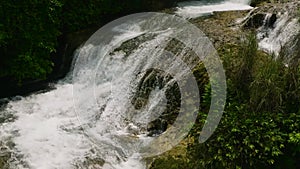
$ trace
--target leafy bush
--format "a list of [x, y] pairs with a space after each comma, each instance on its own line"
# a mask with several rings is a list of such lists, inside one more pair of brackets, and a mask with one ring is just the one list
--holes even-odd
[[[51, 56], [55, 54], [57, 47], [59, 36], [72, 32], [95, 26], [100, 26], [113, 19], [126, 14], [159, 8], [170, 5], [175, 1], [169, 0], [153, 0], [149, 1], [145, 0], [130, 0], [126, 1], [118, 0], [88, 0], [86, 1], [78, 0], [4, 0], [0, 4], [0, 77], [8, 76], [13, 78], [20, 82], [25, 79], [44, 79], [53, 69], [53, 65]], [[153, 4], [161, 4], [159, 7]]]
[[263, 113], [247, 112], [245, 107], [232, 104], [225, 109], [227, 109], [223, 116], [223, 118], [213, 137], [209, 139], [206, 143], [202, 144], [195, 143], [189, 147], [190, 154], [195, 164], [203, 167], [204, 168], [234, 168], [238, 167], [243, 168], [260, 168], [270, 166], [275, 163], [275, 160], [278, 160], [279, 155], [283, 155], [285, 148], [290, 143], [288, 142], [290, 133], [299, 132], [299, 129], [289, 128], [289, 126], [296, 126], [300, 119], [300, 116], [295, 113], [287, 114], [279, 113], [271, 115], [267, 112]]
[[[290, 103], [299, 103], [298, 97], [295, 96], [299, 94], [299, 64], [293, 67], [285, 67], [281, 60], [274, 60], [273, 57], [260, 53], [257, 49], [257, 44], [253, 36], [249, 36], [247, 42], [238, 49], [237, 56], [232, 58], [240, 58], [240, 66], [234, 67], [239, 71], [233, 76], [228, 76], [229, 93], [228, 100], [222, 120], [212, 138], [202, 145], [196, 142], [189, 147], [191, 155], [197, 165], [206, 168], [260, 168], [272, 166], [275, 162], [279, 163], [280, 157], [287, 156], [292, 153], [287, 147], [291, 147], [299, 146], [299, 138], [300, 128], [299, 124], [300, 118], [299, 106]], [[199, 120], [199, 124], [204, 123], [203, 118]]]
[[298, 159], [300, 155], [300, 105], [299, 101], [300, 73], [299, 61], [295, 61], [293, 65], [286, 67], [281, 60], [275, 60], [273, 57], [261, 52], [257, 49], [257, 43], [255, 37], [251, 34], [242, 46], [230, 46], [232, 50], [224, 51], [222, 53], [227, 76], [228, 88], [227, 102], [221, 122], [211, 138], [203, 144], [198, 142], [199, 135], [206, 118], [206, 114], [210, 104], [211, 91], [209, 83], [205, 86], [201, 107], [197, 121], [190, 133], [189, 137], [196, 141], [188, 145], [188, 160], [183, 161], [175, 160], [170, 157], [161, 160], [166, 160], [159, 163], [175, 163], [186, 168], [196, 169], [209, 168], [284, 168], [297, 168]]
[[153, 162], [150, 167], [150, 169], [186, 169], [192, 167], [187, 162], [182, 159], [178, 158], [175, 158], [171, 156], [169, 156], [167, 157], [162, 159], [158, 159]]
[[27, 78], [45, 78], [48, 73], [52, 70], [52, 64], [50, 60], [50, 53], [54, 52], [56, 47], [57, 38], [60, 34], [59, 28], [60, 22], [58, 16], [58, 14], [61, 8], [62, 4], [56, 1], [11, 1], [8, 0], [1, 2], [0, 11], [1, 24], [0, 25], [1, 30], [0, 31], [0, 56], [1, 54], [0, 62], [1, 66], [0, 71], [0, 76], [12, 76], [19, 80]]

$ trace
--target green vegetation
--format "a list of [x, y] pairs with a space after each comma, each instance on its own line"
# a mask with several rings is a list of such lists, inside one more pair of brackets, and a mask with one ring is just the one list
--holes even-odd
[[257, 6], [262, 3], [265, 2], [269, 2], [272, 0], [251, 0], [251, 1], [250, 5], [253, 6]]
[[60, 34], [59, 28], [60, 24], [60, 20], [58, 14], [62, 6], [62, 4], [56, 1], [7, 1], [9, 0], [1, 2], [0, 11], [1, 18], [0, 27], [0, 76], [12, 76], [19, 80], [27, 78], [44, 78], [51, 71], [52, 65], [50, 58], [50, 53], [54, 52], [57, 42], [57, 38]]
[[[169, 155], [159, 157], [152, 164], [152, 169], [159, 169], [168, 168], [173, 169], [228, 168], [297, 168], [297, 161], [300, 157], [300, 66], [299, 59], [295, 59], [287, 68], [281, 59], [277, 59], [258, 50], [255, 36], [249, 36], [246, 42], [240, 46], [232, 45], [224, 46], [219, 50], [226, 72], [227, 77], [228, 95], [224, 115], [214, 135], [206, 142], [202, 144], [198, 143], [198, 138], [210, 104], [210, 87], [204, 66], [200, 64], [194, 72], [203, 97], [201, 107], [196, 124], [190, 132], [188, 138], [193, 141], [187, 146], [187, 154], [183, 157], [176, 157]], [[86, 1], [78, 0], [2, 0], [0, 7], [0, 77], [11, 77], [20, 82], [26, 79], [44, 79], [52, 70], [54, 65], [51, 56], [55, 54], [58, 44], [58, 38], [63, 35], [93, 26], [99, 26], [118, 16], [135, 12], [155, 9], [154, 1], [138, 0], [129, 0], [125, 2], [121, 0], [90, 0]], [[0, 166], [5, 165], [6, 157], [0, 161]], [[265, 0], [255, 0], [251, 3], [258, 4]], [[171, 4], [173, 0], [166, 0], [162, 1]]]
[[201, 86], [205, 88], [199, 118], [190, 133], [189, 138], [194, 141], [188, 145], [186, 157], [182, 158], [178, 158], [170, 155], [165, 155], [156, 159], [152, 165], [151, 169], [159, 169], [162, 165], [180, 169], [185, 168], [195, 169], [214, 168], [287, 168], [294, 169], [299, 166], [300, 148], [300, 68], [299, 61], [294, 61], [293, 64], [286, 67], [280, 59], [275, 60], [274, 58], [258, 50], [256, 40], [254, 36], [249, 36], [244, 44], [240, 46], [227, 46], [219, 50], [226, 70], [228, 87], [227, 100], [227, 104], [221, 121], [217, 129], [211, 138], [206, 142], [201, 145], [198, 141], [199, 133], [205, 121], [206, 113], [209, 107], [210, 85]]
[[[143, 0], [130, 0], [126, 1], [116, 0], [89, 0], [85, 1], [79, 0], [24, 0], [20, 1], [16, 0], [2, 0], [0, 6], [0, 77], [10, 77], [20, 82], [25, 79], [44, 79], [52, 70], [54, 65], [51, 56], [55, 55], [56, 50], [58, 47], [58, 40], [60, 36], [65, 34], [94, 26], [99, 26], [119, 16], [141, 11], [152, 10], [166, 6], [170, 6], [174, 1], [170, 0], [157, 1], [153, 0], [149, 1]], [[160, 4], [160, 6], [155, 5]]]

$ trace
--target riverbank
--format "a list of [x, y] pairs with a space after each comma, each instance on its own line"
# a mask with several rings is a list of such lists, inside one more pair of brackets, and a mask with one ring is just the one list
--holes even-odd
[[[299, 2], [295, 1], [290, 2], [276, 3], [267, 3], [255, 4], [258, 6], [252, 10], [242, 11], [237, 11], [215, 12], [211, 15], [190, 19], [190, 21], [202, 30], [212, 41], [224, 63], [228, 78], [228, 84], [232, 83], [230, 77], [240, 73], [233, 70], [240, 66], [242, 57], [240, 49], [251, 34], [260, 35], [261, 31], [266, 29], [270, 33], [279, 29], [286, 37], [290, 37], [290, 44], [283, 39], [278, 38], [282, 43], [283, 51], [290, 49], [288, 54], [280, 53], [281, 59], [278, 64], [283, 65], [283, 61], [286, 65], [288, 59], [290, 65], [295, 65], [299, 64], [299, 53], [297, 49], [300, 48], [299, 43], [299, 31], [291, 31], [280, 28], [283, 20], [287, 25], [293, 23], [293, 20], [300, 16], [295, 15], [295, 11], [299, 8]], [[175, 147], [171, 150], [159, 156], [152, 159], [147, 159], [148, 167], [152, 169], [158, 169], [166, 167], [174, 168], [188, 168], [197, 164], [203, 167], [213, 165], [221, 165], [218, 167], [225, 165], [244, 165], [230, 161], [241, 154], [234, 152], [233, 148], [234, 147], [244, 148], [240, 145], [238, 140], [233, 147], [228, 147], [230, 153], [223, 152], [220, 156], [209, 154], [215, 148], [220, 146], [219, 151], [214, 153], [219, 153], [228, 146], [233, 144], [215, 145], [219, 143], [197, 144], [195, 133], [191, 132], [191, 135], [180, 144]], [[258, 49], [257, 56], [250, 56], [256, 59], [254, 69], [258, 69], [259, 73], [266, 73], [259, 66], [265, 62], [274, 62], [269, 60], [271, 55], [273, 50], [264, 50], [263, 45], [257, 44]], [[295, 156], [291, 157], [288, 153], [283, 155], [283, 158], [291, 160], [290, 162], [273, 157], [276, 165], [272, 165], [274, 162], [260, 166], [270, 167], [287, 165], [293, 168], [300, 165], [294, 161], [300, 156], [298, 151]], [[224, 140], [227, 136], [219, 132], [220, 137], [215, 136], [214, 139]], [[286, 9], [291, 13], [288, 20], [283, 14]], [[231, 58], [229, 62], [234, 67], [228, 68], [228, 56]], [[269, 46], [276, 45], [276, 42], [269, 41]], [[268, 113], [276, 112], [274, 106]], [[220, 128], [227, 127], [231, 124], [229, 123], [224, 126], [221, 124]], [[226, 108], [225, 112], [230, 111], [235, 112], [230, 108]], [[223, 120], [226, 121], [231, 117], [226, 116]], [[273, 83], [277, 83], [275, 79], [270, 79]], [[241, 119], [235, 123], [243, 123]], [[256, 43], [260, 42], [259, 35]], [[214, 164], [206, 160], [215, 161]], [[195, 160], [192, 154], [197, 155]], [[194, 125], [199, 127], [202, 123]], [[228, 137], [234, 139], [234, 135]], [[292, 150], [281, 150], [287, 152]], [[274, 88], [279, 87], [279, 83], [278, 86], [273, 86]], [[229, 100], [231, 105], [233, 100]], [[297, 112], [297, 107], [293, 111]], [[201, 127], [197, 129], [201, 132]], [[219, 161], [224, 164], [218, 164]], [[269, 98], [274, 100], [277, 98]], [[174, 11], [169, 12], [174, 14]], [[211, 146], [212, 148], [204, 146]], [[199, 160], [199, 162], [192, 161]]]
[[[132, 146], [132, 142], [152, 139], [171, 127], [176, 116], [181, 95], [175, 82], [168, 87], [170, 77], [162, 72], [151, 69], [144, 73], [139, 73], [139, 77], [130, 74], [131, 68], [136, 68], [145, 63], [141, 56], [152, 58], [158, 53], [149, 50], [140, 52], [138, 46], [144, 42], [151, 42], [152, 36], [145, 36], [131, 24], [127, 24], [122, 28], [133, 30], [128, 33], [120, 34], [117, 39], [125, 42], [118, 48], [108, 54], [114, 58], [121, 58], [117, 64], [108, 56], [99, 66], [96, 53], [97, 48], [84, 48], [83, 52], [91, 53], [91, 59], [86, 59], [84, 54], [81, 63], [73, 73], [74, 83], [64, 79], [54, 85], [55, 89], [48, 92], [34, 94], [24, 97], [16, 97], [12, 100], [3, 100], [9, 104], [0, 108], [1, 114], [0, 121], [1, 151], [0, 166], [12, 165], [11, 168], [31, 168], [41, 167], [48, 168], [99, 168], [103, 165], [109, 168], [143, 168], [140, 157], [131, 154], [139, 151], [140, 147]], [[201, 95], [201, 103], [196, 122], [189, 134], [180, 144], [162, 155], [144, 160], [153, 169], [173, 169], [207, 167], [218, 168], [274, 168], [274, 166], [289, 166], [286, 168], [300, 168], [297, 162], [299, 158], [300, 108], [300, 67], [299, 61], [295, 60], [293, 65], [286, 65], [279, 59], [275, 59], [274, 55], [259, 49], [257, 32], [263, 28], [271, 32], [279, 25], [280, 15], [272, 13], [268, 10], [264, 14], [252, 10], [249, 15], [249, 11], [238, 11], [216, 12], [212, 15], [191, 19], [192, 23], [197, 26], [210, 38], [222, 59], [227, 78], [227, 102], [222, 119], [214, 135], [204, 143], [199, 143], [198, 139], [208, 111], [210, 107], [211, 88], [204, 65], [200, 63], [192, 70]], [[165, 49], [174, 53], [184, 49], [183, 44], [177, 41], [172, 41]], [[162, 109], [155, 109], [167, 98], [167, 107], [162, 114], [158, 115]], [[63, 51], [72, 43], [80, 45], [76, 39], [71, 38], [66, 46], [62, 47]], [[95, 80], [91, 79], [95, 66], [101, 73], [97, 74]], [[133, 33], [138, 36], [128, 41], [127, 37]], [[149, 49], [160, 50], [155, 47], [155, 43], [150, 43]], [[131, 85], [126, 83], [130, 78], [137, 80]], [[87, 135], [98, 141], [94, 146]], [[188, 51], [184, 56], [193, 56], [192, 52]], [[160, 39], [164, 34], [158, 34], [154, 37]], [[156, 99], [151, 99], [149, 95], [154, 95]], [[164, 91], [165, 97], [162, 96], [160, 91]], [[73, 51], [70, 50], [70, 62]], [[155, 121], [147, 121], [153, 117]], [[150, 65], [156, 62], [148, 61]], [[133, 95], [127, 91], [134, 91]], [[167, 10], [172, 13], [172, 9]], [[156, 144], [152, 146], [157, 148]]]

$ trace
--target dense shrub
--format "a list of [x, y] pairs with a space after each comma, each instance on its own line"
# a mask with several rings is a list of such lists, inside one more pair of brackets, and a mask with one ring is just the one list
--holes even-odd
[[59, 36], [72, 32], [95, 26], [99, 26], [111, 20], [126, 14], [150, 10], [157, 10], [164, 7], [172, 5], [175, 1], [171, 0], [129, 0], [125, 1], [121, 0], [86, 0], [88, 1], [77, 0], [2, 0], [0, 4], [0, 77], [8, 76], [14, 78], [20, 82], [25, 79], [44, 79], [52, 71], [53, 65], [51, 56], [56, 52]]
[[[203, 95], [201, 110], [199, 113], [197, 121], [190, 133], [190, 138], [195, 141], [189, 144], [187, 158], [184, 165], [182, 160], [176, 160], [172, 157], [168, 157], [160, 160], [159, 164], [171, 163], [182, 167], [194, 169], [211, 168], [270, 168], [298, 168], [299, 164], [298, 160], [300, 155], [300, 111], [299, 94], [300, 71], [299, 62], [295, 61], [293, 65], [286, 67], [281, 60], [276, 60], [271, 56], [257, 50], [257, 42], [253, 36], [249, 36], [246, 42], [240, 46], [231, 46], [229, 52], [221, 52], [227, 74], [228, 89], [227, 102], [221, 122], [211, 138], [202, 144], [197, 141], [206, 118], [206, 114], [209, 106], [211, 92], [209, 83], [207, 84]], [[154, 169], [158, 167], [153, 166]]]
[[50, 53], [55, 51], [57, 38], [60, 34], [59, 28], [60, 24], [58, 17], [62, 4], [56, 1], [49, 1], [45, 0], [39, 1], [14, 1], [6, 0], [1, 2], [0, 9], [0, 66], [0, 76], [12, 76], [19, 80], [27, 78], [45, 78], [52, 68], [52, 64], [50, 60]]

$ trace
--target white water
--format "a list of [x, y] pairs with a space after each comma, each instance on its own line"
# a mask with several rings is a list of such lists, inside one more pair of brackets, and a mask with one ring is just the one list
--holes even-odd
[[207, 15], [211, 14], [216, 11], [224, 11], [243, 10], [248, 10], [252, 9], [252, 7], [248, 5], [250, 4], [250, 0], [224, 0], [226, 1], [222, 1], [214, 3], [200, 1], [196, 1], [184, 2], [178, 4], [179, 7], [177, 9], [176, 14], [185, 18], [196, 18], [200, 16]]
[[[0, 155], [11, 154], [8, 163], [10, 169], [73, 169], [80, 168], [129, 169], [142, 169], [146, 167], [141, 157], [141, 152], [145, 155], [160, 153], [177, 144], [176, 139], [185, 137], [180, 133], [172, 138], [172, 143], [166, 142], [164, 138], [171, 139], [170, 134], [155, 142], [151, 142], [157, 138], [148, 136], [145, 129], [150, 121], [157, 118], [164, 109], [166, 102], [163, 94], [168, 86], [152, 91], [148, 104], [144, 109], [137, 111], [131, 106], [131, 96], [135, 92], [137, 84], [141, 79], [147, 69], [155, 67], [172, 72], [176, 81], [185, 76], [191, 70], [183, 64], [174, 61], [174, 57], [163, 56], [163, 58], [157, 58], [165, 51], [161, 47], [167, 44], [166, 38], [175, 30], [163, 26], [165, 23], [182, 28], [186, 28], [178, 24], [154, 18], [155, 24], [149, 24], [137, 19], [138, 23], [126, 23], [116, 26], [105, 34], [97, 34], [91, 38], [89, 42], [77, 52], [78, 57], [69, 75], [54, 85], [56, 89], [43, 93], [38, 93], [23, 97], [17, 97], [10, 101], [4, 109], [0, 111], [1, 116], [13, 117], [0, 124]], [[143, 35], [148, 27], [159, 30], [149, 33], [160, 35], [143, 43], [141, 47], [127, 57], [123, 51], [111, 53], [111, 48], [117, 48], [125, 41]], [[211, 56], [211, 51], [204, 49], [213, 47], [207, 42], [208, 38], [196, 35], [203, 44], [203, 57], [206, 51]], [[100, 158], [106, 161], [103, 167], [99, 165]], [[185, 130], [184, 125], [190, 125], [186, 123], [176, 126]], [[94, 37], [106, 37], [98, 40]], [[167, 83], [173, 84], [174, 79]], [[189, 119], [195, 115], [188, 115]], [[182, 132], [175, 128], [175, 132]], [[188, 36], [195, 37], [192, 33]], [[199, 93], [197, 88], [194, 93]], [[162, 29], [159, 27], [163, 23]], [[183, 35], [181, 31], [178, 35]], [[182, 100], [187, 100], [182, 96]], [[142, 31], [141, 24], [144, 28]], [[163, 147], [160, 143], [164, 143]]]
[[10, 165], [10, 168], [26, 168], [26, 164], [31, 168], [51, 169], [56, 168], [71, 168], [75, 159], [82, 159], [89, 150], [91, 146], [80, 130], [77, 120], [77, 116], [73, 110], [72, 89], [72, 84], [58, 84], [54, 87], [58, 89], [42, 94], [36, 94], [23, 98], [20, 100], [9, 102], [6, 111], [17, 117], [17, 119], [12, 123], [7, 123], [1, 124], [1, 135], [0, 133], [1, 140], [5, 140], [15, 142], [16, 146], [10, 149], [13, 153], [14, 158]]
[[[0, 139], [4, 142], [13, 142], [16, 146], [7, 148], [13, 155], [10, 164], [10, 168], [15, 169], [23, 168], [38, 169], [62, 169], [85, 168], [99, 168], [98, 164], [85, 165], [82, 163], [88, 158], [92, 159], [99, 156], [107, 161], [103, 167], [105, 169], [117, 169], [121, 168], [132, 169], [144, 168], [144, 165], [136, 154], [134, 156], [135, 149], [133, 149], [141, 143], [135, 141], [131, 135], [125, 130], [126, 124], [122, 119], [121, 112], [125, 113], [128, 108], [128, 96], [124, 95], [118, 95], [118, 92], [122, 93], [129, 87], [124, 83], [134, 77], [129, 76], [132, 67], [139, 64], [130, 58], [126, 67], [116, 64], [107, 57], [102, 67], [105, 72], [101, 72], [98, 78], [103, 78], [95, 88], [88, 86], [92, 82], [91, 67], [83, 68], [77, 72], [76, 77], [73, 78], [73, 85], [69, 79], [71, 75], [54, 85], [56, 89], [49, 92], [27, 96], [15, 101], [10, 101], [3, 113], [12, 114], [17, 118], [12, 122], [4, 123], [0, 125]], [[123, 41], [141, 34], [142, 32], [132, 29], [132, 32], [126, 32], [115, 38], [115, 41]], [[91, 55], [98, 49], [91, 45], [81, 49], [81, 54]], [[103, 104], [107, 105], [102, 113], [101, 120], [97, 121], [95, 116]], [[92, 91], [98, 98], [99, 107], [93, 106], [94, 98], [89, 95]], [[118, 73], [125, 70], [124, 77], [113, 77], [118, 75]], [[90, 136], [98, 135], [97, 140], [91, 140]], [[120, 53], [113, 57], [122, 58], [124, 54]], [[115, 96], [111, 96], [111, 90], [115, 92]], [[90, 126], [83, 128], [81, 127], [85, 124]], [[79, 114], [82, 109], [86, 113]], [[92, 65], [94, 61], [92, 60], [88, 63]], [[74, 109], [74, 102], [78, 105]], [[113, 40], [108, 46], [115, 43]], [[113, 78], [118, 80], [107, 79], [105, 78]], [[117, 83], [114, 88], [112, 83]], [[115, 75], [110, 71], [117, 72]], [[143, 138], [143, 134], [138, 136]], [[98, 141], [95, 145], [94, 141]], [[107, 75], [100, 75], [104, 73]]]
[[[99, 168], [108, 169], [144, 169], [145, 165], [139, 153], [140, 148], [153, 140], [142, 128], [150, 121], [159, 115], [148, 113], [161, 111], [165, 104], [164, 89], [155, 91], [150, 96], [150, 104], [142, 112], [143, 116], [136, 116], [131, 112], [130, 99], [136, 77], [131, 73], [140, 69], [138, 65], [144, 65], [147, 60], [147, 68], [157, 64], [155, 57], [161, 50], [139, 50], [130, 55], [124, 64], [124, 52], [118, 52], [104, 59], [99, 64], [93, 56], [96, 53], [106, 54], [110, 47], [120, 45], [120, 43], [145, 33], [137, 24], [119, 26], [115, 31], [120, 33], [111, 41], [103, 43], [102, 50], [92, 44], [82, 48], [79, 54], [88, 56], [79, 59], [79, 64], [69, 76], [54, 85], [56, 89], [45, 93], [38, 93], [25, 97], [17, 97], [9, 102], [5, 109], [0, 111], [1, 116], [16, 117], [0, 124], [0, 136], [1, 146], [0, 155], [11, 153], [11, 157], [8, 162], [11, 169], [67, 169], [86, 168], [95, 169]], [[178, 9], [177, 14], [187, 18], [192, 18], [212, 13], [214, 11], [239, 10], [251, 9], [247, 1], [230, 0], [216, 4], [209, 4], [203, 5], [198, 2], [182, 3]], [[94, 162], [87, 162], [88, 159], [103, 158], [106, 162], [103, 167]], [[157, 38], [147, 43], [151, 48], [160, 43], [163, 39]], [[138, 135], [134, 136], [128, 128], [130, 126], [137, 129]], [[149, 59], [135, 59], [140, 55], [145, 55]], [[277, 25], [285, 25], [279, 19]], [[166, 31], [159, 34], [166, 35], [170, 32]], [[179, 69], [179, 72], [184, 72], [184, 69]], [[178, 64], [172, 66], [178, 68]], [[130, 119], [129, 122], [123, 119]]]
[[[284, 12], [286, 13], [281, 13], [277, 14], [278, 18], [273, 27], [270, 27], [262, 26], [258, 31], [257, 37], [259, 41], [259, 45], [260, 49], [272, 54], [273, 53], [276, 55], [278, 55], [282, 47], [285, 45], [292, 39], [297, 35], [298, 35], [300, 31], [300, 27], [299, 20], [288, 12]], [[270, 15], [266, 15], [265, 21], [266, 20], [267, 20]]]

